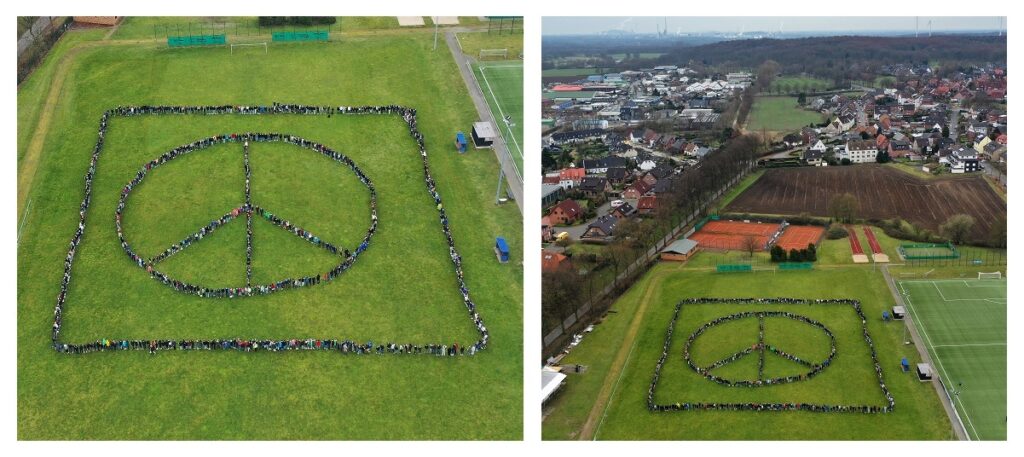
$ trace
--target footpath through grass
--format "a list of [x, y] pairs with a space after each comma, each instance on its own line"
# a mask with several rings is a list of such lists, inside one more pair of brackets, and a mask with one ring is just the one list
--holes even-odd
[[932, 359], [937, 366], [933, 367], [950, 395], [966, 431], [973, 440], [1007, 440], [1007, 284], [1006, 280], [948, 279], [944, 280], [908, 280], [899, 282], [899, 287]]
[[[385, 38], [353, 38], [341, 43], [270, 46], [270, 54], [229, 56], [223, 48], [170, 50], [149, 44], [89, 47], [76, 55], [48, 131], [18, 253], [18, 435], [20, 439], [519, 439], [522, 421], [522, 324], [521, 219], [515, 207], [495, 207], [491, 201], [497, 164], [490, 155], [452, 153], [452, 132], [468, 128], [477, 117], [450, 54], [429, 52], [432, 42], [424, 36], [405, 35]], [[117, 105], [168, 104], [269, 104], [273, 101], [332, 105], [399, 104], [417, 108], [435, 179], [450, 217], [453, 236], [463, 256], [466, 279], [493, 338], [486, 353], [452, 360], [428, 357], [350, 357], [318, 352], [241, 354], [232, 352], [104, 353], [77, 357], [57, 354], [50, 347], [50, 325], [68, 240], [74, 230], [100, 113]], [[75, 262], [64, 327], [71, 342], [106, 337], [200, 338], [299, 335], [419, 342], [444, 333], [463, 342], [474, 333], [462, 306], [434, 207], [424, 187], [419, 157], [402, 121], [394, 117], [233, 116], [156, 116], [113, 120], [99, 165], [86, 233]], [[227, 301], [189, 297], [146, 278], [117, 245], [112, 222], [118, 192], [143, 162], [176, 146], [215, 134], [253, 130], [291, 133], [332, 146], [353, 158], [377, 185], [381, 226], [369, 249], [350, 271], [331, 284], [250, 299]], [[239, 199], [237, 151], [227, 145], [172, 162], [154, 173], [133, 195], [124, 219], [134, 241], [154, 249], [224, 212]], [[346, 242], [368, 226], [365, 196], [349, 173], [291, 146], [259, 144], [253, 147], [253, 194], [267, 208]], [[297, 256], [260, 225], [254, 235], [272, 241], [256, 254], [257, 270], [276, 275], [321, 268], [320, 259], [303, 256], [294, 265], [281, 261]], [[206, 273], [211, 282], [238, 272], [181, 257], [178, 274]], [[492, 247], [496, 235], [504, 236], [512, 246], [513, 264], [495, 263]], [[193, 248], [222, 236], [225, 245], [240, 244], [241, 237], [226, 228]], [[35, 89], [19, 93], [19, 117], [37, 98]], [[238, 250], [198, 253], [198, 258], [237, 256]]]

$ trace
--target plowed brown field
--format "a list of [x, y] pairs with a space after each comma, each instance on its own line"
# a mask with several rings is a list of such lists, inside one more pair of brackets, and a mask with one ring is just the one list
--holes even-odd
[[921, 227], [935, 231], [952, 215], [961, 213], [973, 216], [976, 221], [972, 234], [974, 239], [984, 239], [995, 221], [1005, 218], [1007, 213], [1006, 202], [978, 175], [947, 177], [932, 179], [917, 178], [886, 166], [874, 164], [864, 164], [852, 166], [783, 168], [768, 170], [750, 187], [728, 205], [726, 211], [736, 213], [795, 215], [805, 212], [814, 216], [828, 216], [828, 203], [836, 194], [851, 193], [860, 201], [859, 217], [867, 219], [890, 219], [899, 217]]

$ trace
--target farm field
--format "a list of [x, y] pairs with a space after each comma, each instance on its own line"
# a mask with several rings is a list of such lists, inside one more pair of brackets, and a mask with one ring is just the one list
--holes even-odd
[[747, 120], [745, 129], [752, 132], [759, 132], [763, 130], [774, 132], [782, 132], [795, 131], [808, 124], [821, 122], [823, 116], [819, 113], [802, 109], [797, 104], [797, 98], [784, 96], [780, 97], [768, 96], [757, 96]]
[[869, 219], [883, 219], [902, 218], [920, 227], [935, 231], [952, 215], [962, 213], [974, 216], [975, 222], [971, 237], [984, 240], [995, 222], [1006, 217], [1007, 205], [980, 176], [957, 177], [930, 179], [918, 179], [890, 167], [872, 164], [821, 168], [811, 167], [768, 170], [750, 187], [728, 205], [726, 211], [740, 213], [796, 215], [805, 212], [813, 216], [828, 217], [828, 202], [832, 196], [843, 193], [852, 193], [860, 203], [859, 217]]
[[[542, 435], [545, 440], [597, 439], [602, 440], [829, 440], [950, 439], [950, 425], [933, 387], [899, 371], [900, 359], [920, 360], [914, 347], [902, 344], [903, 329], [877, 318], [893, 301], [880, 273], [864, 266], [833, 267], [799, 272], [716, 273], [686, 264], [662, 262], [654, 267], [613, 304], [612, 311], [561, 363], [565, 365], [580, 364], [588, 367], [584, 374], [570, 374], [565, 387], [546, 408]], [[846, 298], [861, 300], [867, 318], [867, 326], [876, 347], [887, 384], [896, 402], [896, 410], [886, 414], [726, 411], [701, 411], [649, 412], [645, 405], [655, 363], [661, 354], [669, 322], [679, 299], [695, 297], [779, 297]], [[661, 403], [679, 401], [727, 401], [738, 395], [751, 402], [778, 400], [779, 395], [806, 395], [809, 402], [842, 392], [850, 402], [884, 403], [877, 382], [871, 383], [871, 359], [862, 364], [860, 350], [850, 346], [853, 336], [842, 337], [848, 342], [840, 345], [847, 352], [843, 367], [805, 382], [740, 391], [704, 380], [687, 368], [681, 356], [682, 343], [695, 325], [720, 315], [702, 307], [688, 317], [680, 317], [655, 399]], [[830, 315], [820, 308], [821, 319], [837, 319], [826, 325], [842, 329], [852, 324], [839, 314]], [[719, 368], [750, 374], [749, 360]], [[846, 388], [835, 389], [825, 376], [848, 377]], [[738, 341], [719, 333], [714, 341], [732, 344], [750, 343], [749, 338]], [[829, 240], [842, 242], [849, 259], [847, 240]], [[782, 367], [766, 363], [765, 371]], [[693, 259], [698, 261], [709, 253], [700, 253]], [[799, 312], [810, 312], [805, 304]], [[755, 324], [753, 338], [758, 337]]]
[[[453, 154], [450, 140], [458, 129], [466, 129], [478, 118], [450, 53], [431, 53], [432, 35], [427, 30], [379, 37], [360, 37], [332, 43], [271, 45], [268, 53], [229, 54], [227, 48], [177, 49], [112, 41], [62, 51], [66, 63], [45, 63], [18, 91], [19, 125], [44, 125], [35, 118], [55, 79], [64, 77], [38, 162], [22, 160], [19, 173], [38, 171], [27, 195], [18, 248], [17, 316], [18, 439], [66, 439], [519, 439], [522, 434], [522, 225], [517, 208], [492, 204], [498, 165], [491, 154]], [[118, 105], [269, 104], [273, 102], [325, 105], [399, 104], [415, 108], [437, 184], [464, 267], [466, 282], [492, 337], [487, 349], [476, 356], [451, 358], [391, 355], [348, 356], [321, 351], [239, 353], [232, 351], [130, 351], [75, 355], [59, 354], [50, 347], [50, 328], [69, 240], [76, 228], [83, 185], [102, 112]], [[404, 122], [396, 116], [318, 116], [168, 115], [113, 119], [105, 136], [85, 232], [75, 260], [62, 337], [72, 343], [104, 338], [273, 338], [298, 336], [416, 343], [444, 338], [466, 343], [476, 336], [459, 293], [435, 206], [424, 185], [422, 160]], [[120, 191], [142, 165], [170, 149], [214, 134], [279, 131], [322, 143], [347, 155], [375, 182], [380, 225], [369, 246], [352, 268], [327, 285], [241, 299], [210, 299], [186, 295], [154, 281], [124, 256], [112, 224]], [[348, 169], [287, 144], [256, 143], [252, 147], [252, 195], [260, 205], [351, 249], [369, 224], [368, 193]], [[138, 188], [125, 212], [126, 235], [149, 256], [239, 204], [243, 180], [239, 144], [230, 142], [162, 166]], [[245, 230], [236, 221], [167, 261], [167, 268], [182, 277], [232, 285], [244, 274]], [[255, 225], [254, 276], [262, 280], [319, 271], [333, 259], [269, 225]], [[511, 246], [513, 262], [498, 265], [492, 249], [495, 236], [504, 236]], [[19, 134], [19, 156], [32, 136]], [[67, 35], [95, 39], [96, 33]], [[412, 278], [387, 286], [396, 278]]]
[[936, 372], [953, 401], [966, 431], [972, 440], [1007, 440], [1007, 281], [1003, 280], [962, 279], [958, 280], [908, 280], [899, 282], [899, 288], [930, 355]]
[[579, 76], [585, 76], [604, 73], [606, 69], [602, 68], [562, 68], [558, 69], [554, 69], [542, 70], [542, 77], [556, 77]]

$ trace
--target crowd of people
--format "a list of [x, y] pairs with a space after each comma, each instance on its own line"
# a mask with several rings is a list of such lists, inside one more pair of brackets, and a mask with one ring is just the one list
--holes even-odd
[[[370, 106], [316, 106], [274, 103], [268, 106], [223, 105], [219, 106], [119, 106], [105, 112], [101, 116], [97, 140], [85, 178], [85, 196], [80, 206], [78, 227], [70, 242], [54, 316], [52, 331], [52, 346], [58, 352], [76, 354], [110, 350], [147, 350], [153, 353], [162, 350], [237, 350], [241, 351], [328, 350], [352, 354], [426, 354], [440, 356], [473, 355], [486, 348], [489, 342], [489, 333], [476, 308], [464, 279], [461, 258], [456, 249], [446, 212], [430, 171], [424, 139], [417, 127], [416, 110], [398, 105]], [[81, 344], [61, 343], [62, 317], [75, 254], [84, 233], [98, 159], [103, 148], [106, 131], [112, 116], [173, 115], [212, 115], [235, 114], [264, 115], [279, 114], [316, 115], [401, 115], [417, 145], [422, 162], [426, 187], [437, 209], [439, 220], [448, 245], [463, 302], [480, 338], [472, 344], [461, 345], [456, 342], [441, 344], [358, 343], [350, 340], [322, 339], [253, 340], [249, 339], [177, 340], [102, 340]], [[307, 286], [334, 279], [350, 267], [358, 255], [365, 251], [378, 225], [375, 186], [350, 158], [323, 145], [293, 136], [276, 133], [245, 133], [213, 136], [174, 149], [147, 163], [122, 190], [115, 217], [116, 230], [122, 247], [133, 263], [144, 269], [154, 278], [182, 292], [205, 297], [234, 297], [269, 294], [284, 289]], [[122, 228], [122, 215], [128, 196], [150, 170], [180, 156], [217, 144], [244, 141], [246, 178], [246, 200], [244, 205], [210, 224], [148, 261], [133, 251], [125, 239]], [[249, 141], [260, 142], [277, 141], [290, 143], [316, 151], [350, 168], [370, 192], [371, 226], [355, 251], [338, 248], [252, 204], [249, 198], [249, 180], [248, 145]], [[185, 283], [168, 277], [154, 268], [153, 264], [177, 252], [243, 213], [248, 217], [247, 278], [251, 276], [251, 220], [253, 212], [334, 253], [343, 252], [343, 262], [329, 272], [319, 275], [280, 281], [275, 283], [234, 288], [213, 289]]]
[[[792, 410], [819, 412], [885, 413], [894, 411], [895, 401], [885, 383], [882, 371], [873, 342], [867, 330], [867, 321], [859, 301], [850, 299], [743, 298], [692, 298], [678, 301], [668, 327], [661, 355], [655, 366], [654, 372], [647, 394], [647, 407], [651, 412], [705, 410], [785, 411]], [[847, 305], [853, 308], [861, 321], [863, 336], [869, 348], [880, 388], [886, 400], [886, 406], [794, 403], [736, 403], [690, 402], [659, 404], [654, 399], [662, 369], [668, 359], [674, 331], [681, 311], [686, 304], [705, 304], [814, 305]], [[706, 378], [715, 380], [709, 372], [722, 361], [705, 368], [697, 367], [690, 358], [689, 348], [694, 338], [708, 328], [719, 323], [739, 318], [757, 316], [761, 321], [758, 343], [731, 356], [737, 358], [759, 349], [767, 350], [793, 361], [820, 371], [827, 366], [836, 353], [835, 337], [823, 324], [800, 315], [781, 311], [751, 311], [721, 317], [704, 324], [691, 335], [684, 349], [684, 358], [689, 366]], [[822, 363], [814, 364], [787, 353], [773, 346], [764, 344], [763, 321], [764, 316], [776, 316], [792, 318], [822, 328], [832, 339], [831, 355]], [[730, 381], [719, 378], [716, 382], [726, 385], [754, 386], [754, 381]], [[809, 372], [794, 379], [781, 378], [788, 382], [810, 378]], [[769, 385], [762, 379], [763, 372], [759, 366], [759, 385]]]
[[[683, 353], [684, 359], [689, 367], [706, 378], [722, 385], [731, 386], [756, 387], [781, 384], [809, 379], [815, 376], [830, 365], [831, 361], [836, 355], [836, 340], [834, 334], [825, 326], [819, 322], [801, 315], [783, 311], [747, 311], [720, 317], [706, 323], [697, 328], [689, 337], [684, 347]], [[831, 348], [830, 354], [824, 361], [817, 363], [807, 361], [764, 342], [764, 321], [765, 317], [778, 317], [787, 318], [806, 323], [820, 329], [830, 338]], [[698, 366], [691, 357], [690, 350], [694, 341], [708, 329], [720, 324], [746, 318], [757, 318], [759, 322], [759, 338], [757, 343], [724, 359], [715, 362], [707, 366]], [[758, 365], [758, 379], [734, 381], [717, 376], [712, 373], [715, 369], [735, 361], [756, 351], [761, 359]], [[810, 368], [808, 373], [765, 379], [763, 374], [764, 358], [766, 351]]]
[[[174, 149], [145, 164], [122, 190], [115, 216], [116, 231], [122, 247], [131, 260], [146, 271], [154, 278], [179, 291], [204, 297], [222, 297], [231, 298], [256, 295], [264, 295], [291, 288], [310, 286], [333, 280], [349, 269], [358, 257], [366, 248], [377, 227], [376, 192], [372, 182], [350, 158], [327, 147], [298, 137], [276, 133], [249, 133], [212, 136]], [[370, 191], [371, 224], [360, 245], [361, 249], [348, 253], [337, 266], [325, 273], [295, 278], [288, 278], [267, 284], [251, 284], [252, 234], [252, 214], [258, 209], [251, 204], [249, 193], [250, 171], [248, 165], [248, 144], [250, 142], [286, 142], [318, 152], [352, 169], [360, 180]], [[122, 215], [130, 194], [152, 170], [172, 160], [213, 145], [241, 141], [245, 146], [246, 195], [244, 204], [217, 220], [211, 222], [196, 232], [149, 261], [134, 251], [126, 239], [122, 227]], [[232, 219], [241, 215], [247, 217], [246, 282], [245, 287], [211, 288], [189, 283], [172, 278], [157, 269], [154, 260], [158, 261], [203, 238]], [[268, 220], [315, 244], [337, 253], [337, 248], [320, 240], [307, 231], [273, 215], [259, 208], [260, 214]]]

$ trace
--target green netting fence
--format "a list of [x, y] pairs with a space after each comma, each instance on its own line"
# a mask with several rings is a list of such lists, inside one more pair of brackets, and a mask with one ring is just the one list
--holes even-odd
[[[959, 259], [961, 255], [957, 248], [950, 242], [945, 243], [908, 243], [900, 244], [897, 249], [899, 254], [906, 260], [930, 260]], [[920, 251], [924, 252], [912, 253], [911, 250]]]
[[782, 271], [803, 270], [813, 270], [813, 262], [783, 262], [778, 264], [778, 269]]
[[720, 264], [716, 266], [716, 271], [720, 273], [731, 272], [749, 272], [753, 271], [752, 265], [748, 264]]
[[226, 44], [226, 35], [219, 34], [217, 35], [202, 35], [180, 36], [172, 36], [167, 38], [168, 46], [173, 47], [209, 46], [224, 45]]
[[329, 41], [329, 35], [328, 31], [286, 31], [282, 32], [272, 32], [272, 41], [279, 42], [293, 42], [316, 41]]

